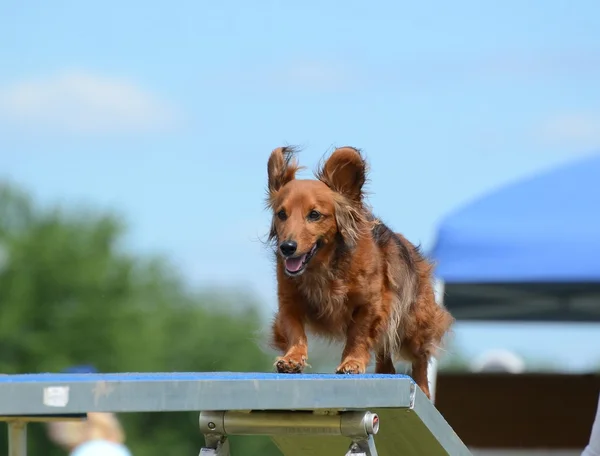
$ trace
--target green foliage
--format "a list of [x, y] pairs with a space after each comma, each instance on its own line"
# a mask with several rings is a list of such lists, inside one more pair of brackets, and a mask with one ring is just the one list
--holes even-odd
[[[92, 363], [103, 372], [238, 371], [263, 371], [271, 368], [272, 359], [261, 350], [256, 335], [260, 322], [255, 303], [211, 294], [195, 293], [188, 289], [166, 260], [159, 258], [144, 258], [127, 252], [120, 247], [126, 227], [113, 215], [38, 208], [24, 193], [4, 185], [0, 190], [0, 373], [57, 372], [72, 364]], [[127, 443], [135, 455], [198, 454], [204, 438], [198, 432], [198, 413], [142, 413], [120, 415], [127, 434]], [[57, 456], [65, 453], [48, 443], [43, 425], [31, 425], [29, 440], [31, 454]], [[242, 453], [248, 455], [275, 455], [280, 454], [267, 438], [244, 438]], [[6, 448], [5, 432], [0, 437], [0, 448]], [[232, 446], [239, 448], [240, 439], [233, 439]]]

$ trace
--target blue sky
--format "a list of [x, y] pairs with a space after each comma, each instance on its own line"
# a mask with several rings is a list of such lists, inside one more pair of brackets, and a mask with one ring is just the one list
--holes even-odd
[[[0, 5], [0, 158], [0, 175], [23, 185], [43, 202], [67, 202], [118, 210], [126, 216], [132, 229], [128, 241], [133, 249], [166, 252], [193, 283], [247, 286], [264, 301], [267, 313], [274, 307], [274, 279], [268, 254], [258, 239], [266, 232], [269, 217], [263, 207], [268, 152], [284, 143], [304, 146], [300, 160], [311, 169], [331, 146], [351, 145], [363, 148], [371, 164], [370, 201], [380, 216], [411, 239], [429, 248], [434, 240], [436, 225], [445, 213], [500, 185], [579, 157], [600, 147], [600, 4], [596, 0], [578, 1], [431, 2], [355, 1], [306, 2], [176, 1], [166, 2], [27, 1], [4, 0]], [[568, 368], [579, 368], [600, 360], [599, 328], [542, 329], [457, 325], [457, 342], [469, 355], [502, 346], [555, 361]]]

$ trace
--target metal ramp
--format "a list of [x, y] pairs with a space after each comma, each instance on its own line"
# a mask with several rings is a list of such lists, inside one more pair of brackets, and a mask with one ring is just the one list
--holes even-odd
[[362, 375], [308, 374], [294, 375], [255, 373], [119, 373], [115, 374], [40, 374], [0, 376], [0, 419], [9, 423], [9, 456], [23, 456], [27, 455], [26, 422], [61, 419], [79, 419], [87, 412], [112, 412], [119, 413], [200, 411], [199, 430], [205, 437], [205, 447], [199, 450], [201, 456], [230, 456], [227, 435], [269, 435], [285, 456], [340, 456], [352, 454], [370, 456], [418, 455], [435, 456], [441, 455], [464, 456], [472, 454], [409, 376], [368, 374]]

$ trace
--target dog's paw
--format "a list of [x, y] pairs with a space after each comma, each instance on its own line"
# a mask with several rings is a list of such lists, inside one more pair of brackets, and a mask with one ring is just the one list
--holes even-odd
[[355, 360], [349, 360], [344, 362], [339, 366], [338, 366], [336, 370], [336, 374], [362, 374], [366, 372], [365, 365]]
[[302, 373], [304, 369], [307, 365], [307, 358], [304, 356], [285, 356], [276, 358], [275, 366], [278, 373]]

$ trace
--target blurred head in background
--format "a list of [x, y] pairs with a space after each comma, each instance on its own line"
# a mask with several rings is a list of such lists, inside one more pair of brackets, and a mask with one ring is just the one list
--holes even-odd
[[[121, 446], [125, 440], [125, 435], [122, 426], [117, 418], [113, 413], [87, 413], [87, 419], [76, 421], [59, 421], [47, 423], [48, 435], [51, 441], [60, 447], [70, 452], [87, 442], [94, 441], [110, 442]], [[93, 373], [97, 372], [93, 366], [87, 365], [81, 366], [74, 366], [63, 371], [65, 373]]]

